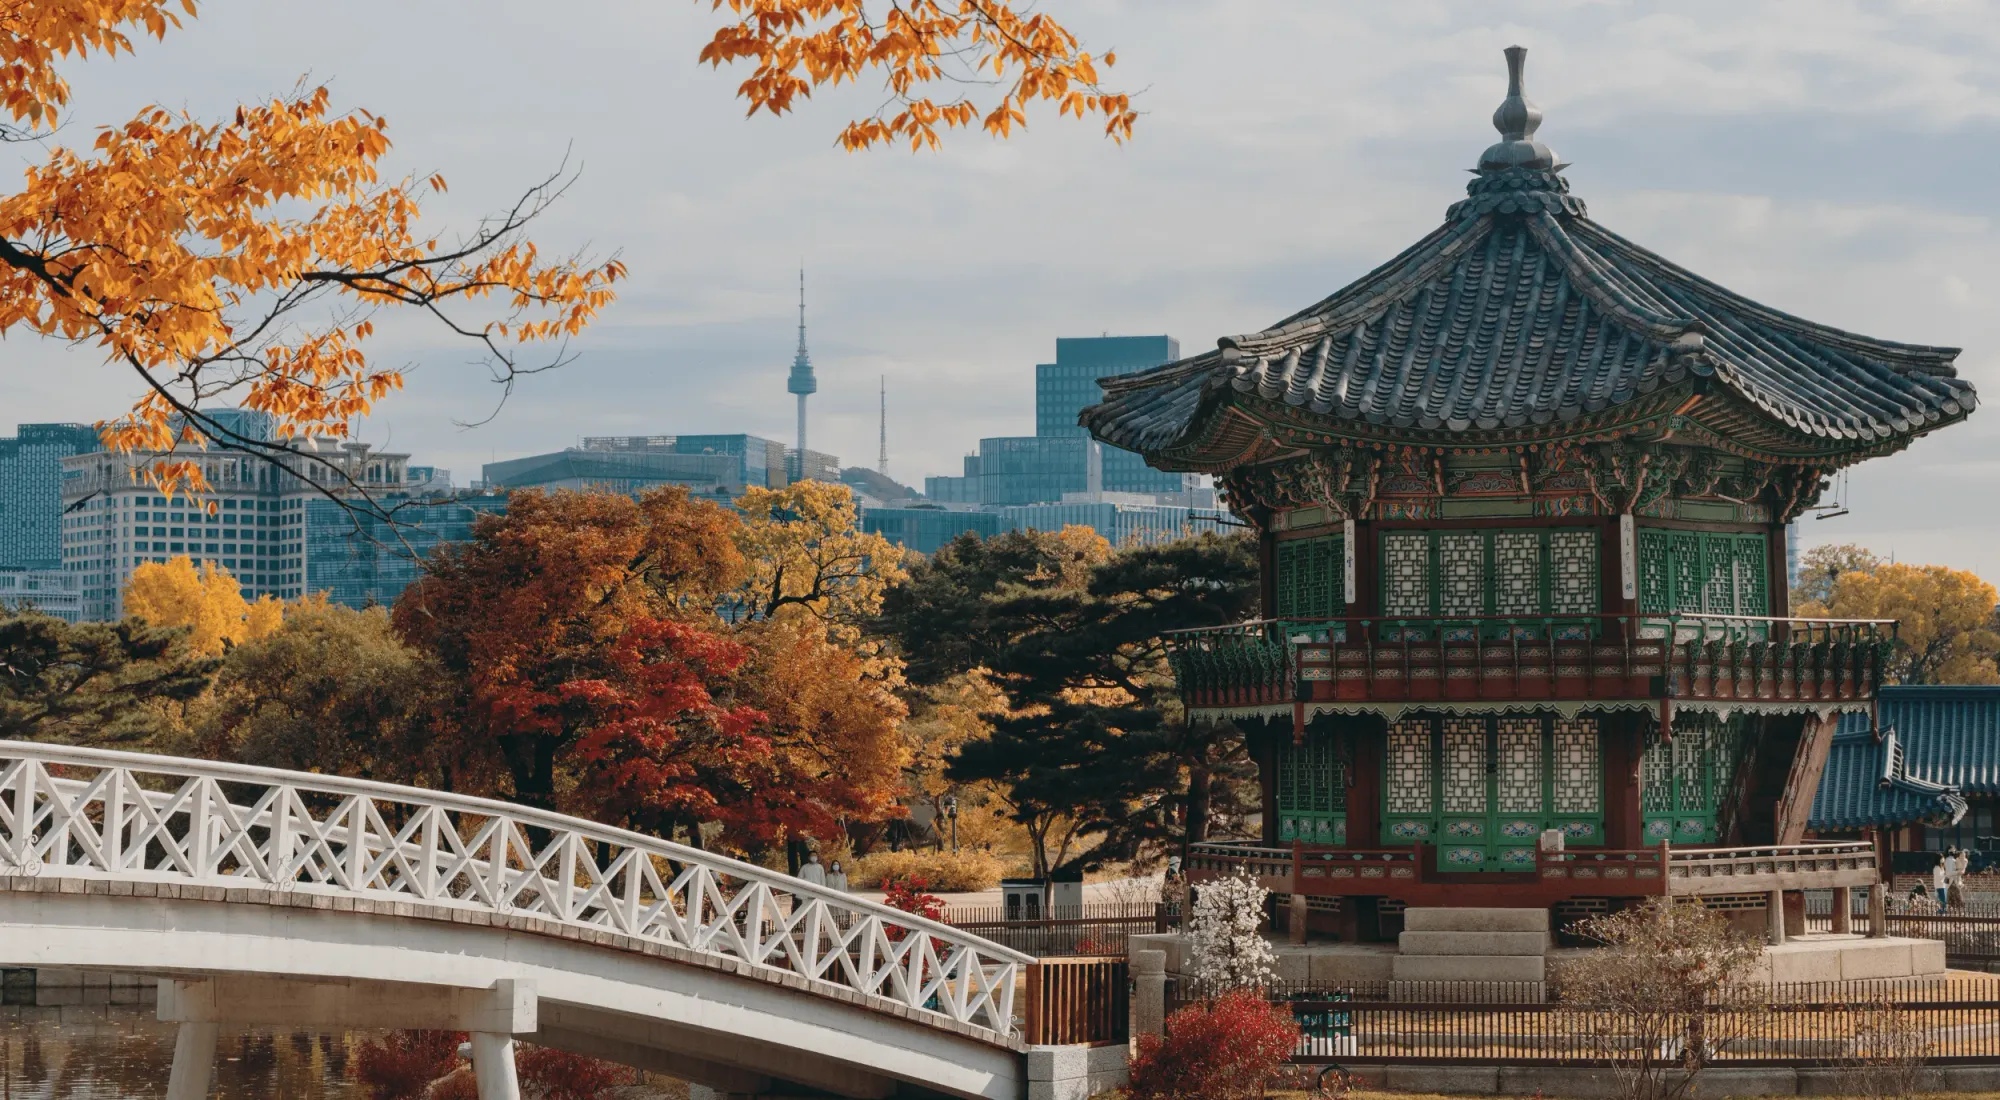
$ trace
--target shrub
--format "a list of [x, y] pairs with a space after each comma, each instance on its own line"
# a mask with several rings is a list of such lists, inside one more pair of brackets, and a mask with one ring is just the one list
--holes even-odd
[[401, 1030], [363, 1042], [356, 1052], [355, 1078], [372, 1100], [420, 1100], [433, 1081], [445, 1076], [462, 1064], [457, 1050], [466, 1037], [463, 1033], [431, 1030]]
[[1211, 992], [1267, 985], [1275, 975], [1275, 956], [1260, 932], [1267, 891], [1248, 875], [1240, 874], [1203, 884], [1197, 892], [1190, 924], [1192, 961], [1189, 974], [1198, 987]]
[[974, 892], [995, 888], [1005, 871], [1005, 863], [998, 857], [984, 850], [925, 851], [875, 852], [856, 860], [850, 873], [850, 885], [865, 888], [886, 888], [883, 884], [903, 879], [924, 878], [931, 889], [947, 892]]
[[1166, 1036], [1141, 1035], [1136, 1056], [1130, 1062], [1129, 1100], [1254, 1100], [1263, 1096], [1264, 1086], [1292, 1052], [1299, 1039], [1299, 1029], [1287, 1008], [1271, 1005], [1255, 990], [1237, 989], [1208, 1004], [1192, 1004], [1175, 1012], [1166, 1020]]

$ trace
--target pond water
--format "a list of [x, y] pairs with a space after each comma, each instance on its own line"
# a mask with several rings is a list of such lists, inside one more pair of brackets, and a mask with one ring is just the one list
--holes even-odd
[[[128, 1005], [13, 1006], [0, 1008], [0, 1100], [123, 1100], [163, 1096], [170, 1072], [175, 1026], [157, 1021], [152, 1005]], [[346, 1079], [352, 1041], [349, 1036], [299, 1033], [255, 1033], [225, 1036], [219, 1046], [211, 1097], [227, 1100], [364, 1100], [366, 1093]]]

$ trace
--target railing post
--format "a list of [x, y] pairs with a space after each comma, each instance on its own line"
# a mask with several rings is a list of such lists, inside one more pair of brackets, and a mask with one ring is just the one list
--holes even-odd
[[1886, 936], [1886, 904], [1888, 885], [1879, 881], [1868, 886], [1869, 912], [1869, 928], [1867, 934], [1868, 938], [1882, 938]]
[[1159, 950], [1143, 950], [1132, 953], [1130, 957], [1133, 988], [1130, 1033], [1135, 1038], [1142, 1035], [1164, 1036], [1166, 987], [1167, 978], [1165, 972], [1166, 952]]

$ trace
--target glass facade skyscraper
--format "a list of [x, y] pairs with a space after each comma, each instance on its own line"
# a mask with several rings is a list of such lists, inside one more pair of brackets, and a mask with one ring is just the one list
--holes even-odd
[[100, 447], [97, 429], [87, 425], [61, 423], [21, 424], [14, 437], [0, 437], [0, 568], [31, 570], [62, 569], [63, 458], [96, 451]]
[[422, 576], [423, 563], [441, 544], [471, 540], [474, 521], [481, 515], [505, 512], [506, 496], [497, 494], [471, 494], [408, 500], [387, 499], [381, 502], [388, 519], [326, 499], [308, 500], [305, 510], [305, 568], [307, 592], [325, 592], [331, 602], [358, 609], [373, 605], [392, 605], [403, 590]]
[[[1036, 435], [1043, 438], [1088, 439], [1088, 434], [1078, 423], [1079, 411], [1104, 399], [1098, 379], [1131, 373], [1180, 359], [1178, 341], [1168, 335], [1058, 338], [1056, 362], [1036, 366]], [[1135, 453], [1107, 446], [1103, 450], [1102, 489], [1109, 492], [1180, 493], [1188, 483], [1184, 475], [1153, 470]], [[1040, 497], [1036, 501], [1059, 500], [1059, 497]], [[1027, 503], [1010, 500], [996, 503]]]

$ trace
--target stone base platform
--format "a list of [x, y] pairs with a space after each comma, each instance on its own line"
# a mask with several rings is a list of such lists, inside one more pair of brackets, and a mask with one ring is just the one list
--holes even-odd
[[[1867, 979], [1943, 977], [1946, 970], [1943, 941], [1897, 937], [1870, 938], [1830, 933], [1802, 936], [1766, 950], [1763, 978], [1780, 983], [1849, 981]], [[1359, 944], [1326, 942], [1301, 945], [1272, 943], [1279, 979], [1321, 982], [1390, 982], [1393, 978], [1398, 945], [1390, 943]], [[1127, 951], [1158, 950], [1166, 952], [1166, 972], [1173, 976], [1183, 971], [1188, 939], [1183, 933], [1131, 935]], [[1563, 960], [1579, 956], [1589, 948], [1555, 948], [1546, 954], [1550, 975], [1559, 977]]]

